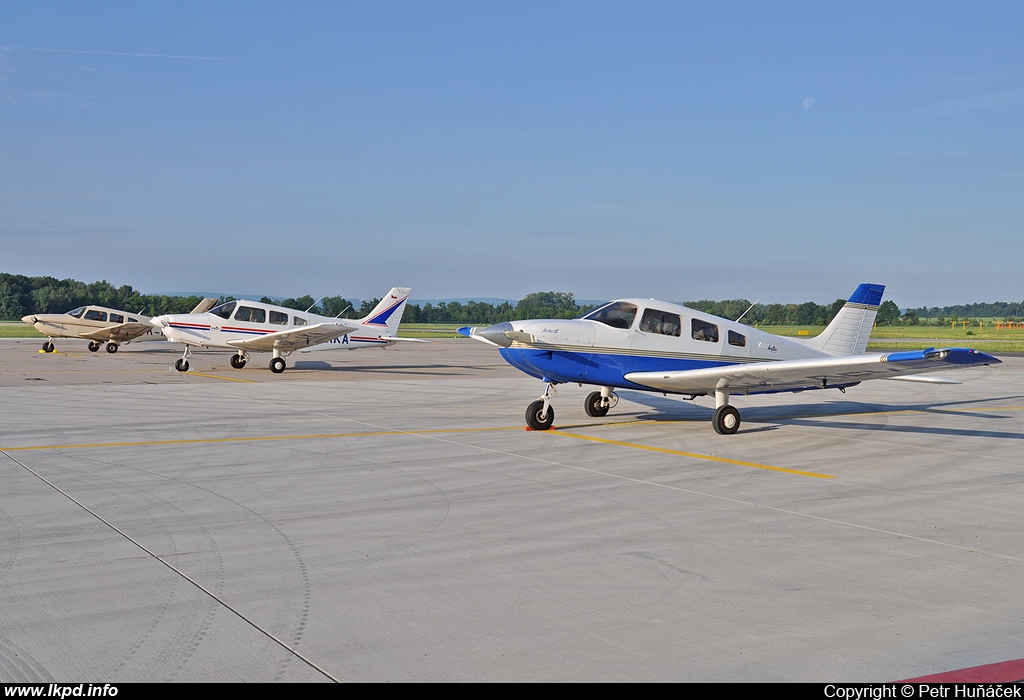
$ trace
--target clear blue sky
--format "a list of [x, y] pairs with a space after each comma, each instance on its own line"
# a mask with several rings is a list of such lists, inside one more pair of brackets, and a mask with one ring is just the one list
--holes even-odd
[[287, 296], [336, 294], [369, 299], [396, 285], [412, 285], [414, 298], [520, 297], [534, 290], [570, 291], [586, 299], [634, 296], [828, 302], [848, 295], [860, 281], [880, 282], [899, 306], [1024, 299], [1024, 2], [440, 2], [5, 2], [0, 9], [0, 271], [130, 284], [143, 291], [223, 291]]

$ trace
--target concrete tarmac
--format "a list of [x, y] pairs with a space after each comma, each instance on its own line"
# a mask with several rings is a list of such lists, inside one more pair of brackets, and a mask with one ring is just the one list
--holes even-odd
[[0, 681], [888, 681], [1024, 657], [1024, 524], [1024, 358], [1010, 358], [998, 367], [940, 374], [965, 381], [950, 387], [877, 380], [851, 389], [733, 399], [745, 421], [736, 436], [718, 436], [711, 427], [712, 398], [691, 402], [627, 390], [606, 419], [588, 418], [581, 404], [590, 387], [559, 386], [554, 432], [524, 431], [522, 414], [544, 387], [505, 365], [495, 349], [467, 340], [290, 357], [287, 372], [273, 376], [260, 354], [243, 371], [229, 368], [227, 351], [194, 352], [189, 373], [170, 372], [177, 346], [149, 343], [91, 355], [78, 341], [57, 340], [58, 354], [41, 355], [37, 341], [8, 340], [0, 343]]

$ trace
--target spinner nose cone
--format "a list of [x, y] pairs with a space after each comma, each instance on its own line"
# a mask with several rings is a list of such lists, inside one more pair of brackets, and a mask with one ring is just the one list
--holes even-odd
[[502, 347], [510, 347], [512, 343], [510, 338], [505, 334], [514, 330], [512, 324], [508, 322], [504, 322], [484, 328], [475, 328], [471, 329], [471, 335], [482, 339], [495, 345]]
[[21, 320], [25, 323], [31, 325], [33, 325], [38, 321], [34, 315], [25, 315]]
[[155, 327], [159, 329], [165, 328], [169, 323], [169, 315], [164, 315], [156, 317], [150, 319], [150, 323]]

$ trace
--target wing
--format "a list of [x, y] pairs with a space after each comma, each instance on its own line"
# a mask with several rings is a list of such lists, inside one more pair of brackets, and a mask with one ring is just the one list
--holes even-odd
[[1001, 360], [976, 350], [963, 348], [948, 348], [880, 354], [864, 354], [847, 356], [727, 365], [704, 369], [661, 372], [633, 372], [625, 375], [626, 380], [663, 391], [679, 393], [710, 393], [717, 389], [725, 389], [737, 393], [755, 393], [846, 386], [873, 379], [896, 378], [901, 376], [926, 373], [937, 369], [999, 364]]
[[284, 352], [290, 352], [300, 348], [325, 343], [353, 332], [359, 326], [338, 322], [328, 322], [307, 326], [300, 326], [248, 339], [226, 341], [229, 345], [242, 349], [260, 351], [272, 351], [276, 348]]
[[154, 326], [147, 323], [135, 322], [128, 322], [100, 329], [87, 333], [80, 333], [79, 337], [102, 342], [107, 342], [111, 341], [119, 343], [127, 342], [147, 333], [149, 331], [154, 330]]

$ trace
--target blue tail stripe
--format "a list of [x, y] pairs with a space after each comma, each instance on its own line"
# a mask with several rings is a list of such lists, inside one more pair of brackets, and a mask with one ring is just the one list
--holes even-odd
[[870, 306], [876, 306], [880, 305], [885, 287], [884, 285], [861, 283], [848, 300], [848, 303], [862, 304]]

